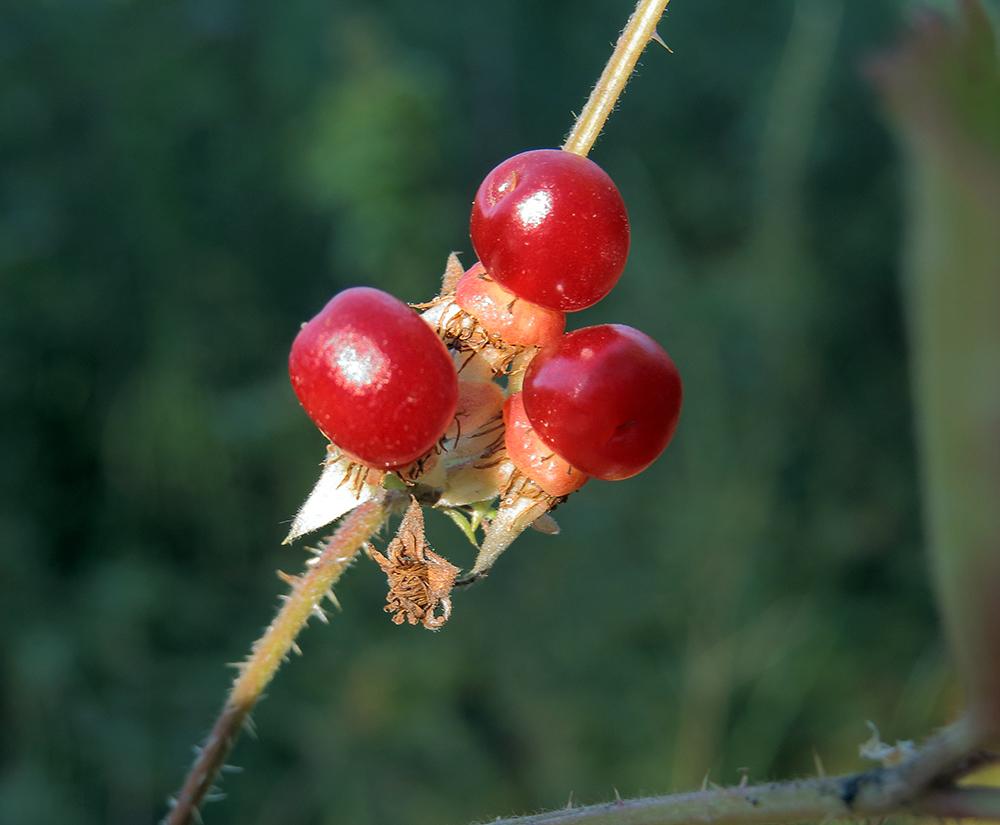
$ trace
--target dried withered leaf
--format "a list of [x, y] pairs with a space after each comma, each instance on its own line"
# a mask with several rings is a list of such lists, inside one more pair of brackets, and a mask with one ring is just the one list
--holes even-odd
[[393, 614], [393, 622], [400, 624], [407, 620], [414, 625], [421, 623], [429, 629], [438, 630], [447, 620], [451, 612], [450, 593], [459, 569], [434, 552], [424, 538], [424, 525], [421, 507], [414, 498], [403, 518], [397, 536], [389, 544], [384, 555], [370, 547], [369, 553], [387, 575], [389, 586], [385, 611]]

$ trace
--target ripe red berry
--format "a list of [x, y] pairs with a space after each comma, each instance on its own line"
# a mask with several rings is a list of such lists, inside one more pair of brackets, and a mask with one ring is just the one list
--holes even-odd
[[593, 161], [569, 152], [554, 150], [531, 150], [508, 159], [491, 171], [477, 192], [473, 207], [470, 229], [473, 246], [490, 277], [511, 293], [543, 307], [564, 312], [577, 311], [595, 304], [609, 292], [622, 273], [629, 249], [629, 224], [623, 200], [611, 178]]
[[494, 335], [498, 335], [508, 344], [522, 346], [542, 346], [556, 339], [563, 333], [565, 326], [565, 313], [544, 308], [516, 296], [503, 288], [488, 276], [482, 264], [477, 261], [456, 285], [455, 300], [460, 308], [475, 318], [485, 330]]
[[356, 287], [335, 295], [317, 316], [303, 326], [293, 342], [289, 363], [291, 381], [298, 399], [319, 429], [338, 447], [366, 465], [384, 469], [399, 469], [426, 455], [442, 437], [455, 415], [458, 392], [457, 373], [449, 352], [430, 326], [407, 304], [378, 289]]
[[571, 332], [541, 350], [529, 365], [524, 378], [523, 391], [525, 412], [541, 439], [573, 466], [593, 477], [616, 481], [636, 475], [650, 465], [667, 446], [677, 427], [682, 405], [682, 383], [672, 359], [653, 339], [632, 327], [621, 325], [600, 325]]
[[518, 470], [537, 484], [547, 494], [554, 497], [564, 496], [583, 486], [590, 477], [573, 467], [540, 439], [525, 414], [522, 393], [515, 393], [508, 398], [503, 407], [503, 415], [505, 426], [505, 442], [508, 456]]

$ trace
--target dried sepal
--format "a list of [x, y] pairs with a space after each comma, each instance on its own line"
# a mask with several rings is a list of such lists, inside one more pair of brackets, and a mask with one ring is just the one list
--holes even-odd
[[522, 532], [564, 500], [566, 497], [553, 497], [544, 492], [536, 483], [519, 472], [508, 459], [497, 468], [499, 477], [505, 480], [496, 514], [489, 524], [473, 568], [458, 584], [467, 584], [487, 574], [490, 568], [502, 552], [507, 549]]
[[422, 624], [428, 629], [437, 630], [448, 620], [451, 611], [450, 594], [459, 569], [433, 551], [424, 537], [424, 525], [421, 506], [413, 499], [403, 518], [397, 536], [390, 542], [384, 555], [370, 547], [369, 553], [387, 575], [389, 586], [385, 611], [393, 614], [393, 623], [400, 624], [407, 620], [411, 625]]
[[441, 296], [448, 296], [454, 294], [459, 280], [464, 276], [464, 269], [456, 253], [452, 252], [448, 257], [445, 270], [442, 281]]
[[288, 544], [303, 535], [325, 526], [374, 496], [381, 487], [385, 473], [357, 463], [340, 452], [333, 444], [327, 448], [327, 455], [322, 472], [312, 491], [295, 516], [290, 530], [282, 544]]

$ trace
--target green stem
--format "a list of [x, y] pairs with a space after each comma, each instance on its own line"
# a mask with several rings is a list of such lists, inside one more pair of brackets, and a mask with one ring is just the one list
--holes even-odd
[[971, 732], [964, 721], [943, 730], [915, 755], [898, 765], [845, 776], [723, 788], [659, 797], [630, 800], [498, 821], [498, 825], [688, 825], [699, 822], [715, 825], [780, 825], [784, 823], [823, 822], [835, 819], [868, 820], [895, 814], [937, 817], [955, 816], [1000, 820], [1000, 789], [952, 786], [951, 781], [996, 758], [987, 754], [970, 754]]
[[297, 650], [295, 639], [311, 616], [326, 617], [319, 605], [323, 598], [332, 594], [331, 589], [392, 509], [394, 498], [385, 493], [359, 506], [346, 516], [334, 535], [328, 539], [305, 573], [299, 577], [283, 576], [293, 587], [274, 620], [255, 644], [247, 661], [239, 665], [240, 673], [222, 710], [204, 746], [200, 751], [162, 825], [188, 825], [196, 820], [198, 810], [209, 792], [252, 709], [290, 651]]
[[642, 51], [656, 33], [656, 27], [669, 0], [639, 0], [633, 13], [620, 36], [613, 53], [605, 67], [583, 110], [577, 119], [562, 149], [586, 157], [615, 105], [631, 74]]

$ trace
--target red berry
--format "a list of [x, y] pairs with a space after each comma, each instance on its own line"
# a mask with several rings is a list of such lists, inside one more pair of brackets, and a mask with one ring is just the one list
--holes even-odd
[[534, 150], [511, 157], [491, 171], [480, 187], [474, 201], [470, 229], [474, 249], [491, 277], [508, 291], [542, 307], [565, 312], [580, 310], [597, 303], [614, 287], [624, 267], [629, 247], [629, 228], [627, 214], [621, 195], [610, 177], [593, 161], [563, 150]]
[[318, 315], [301, 328], [293, 343], [289, 363], [291, 381], [298, 399], [317, 426], [337, 447], [369, 466], [385, 469], [399, 469], [426, 455], [442, 437], [455, 415], [458, 392], [457, 374], [449, 352], [431, 328], [409, 305], [378, 289], [356, 287], [337, 294]]
[[505, 442], [508, 456], [518, 470], [537, 484], [548, 496], [559, 497], [567, 495], [585, 484], [589, 476], [573, 467], [557, 454], [539, 438], [525, 414], [522, 393], [515, 393], [508, 398], [503, 407], [503, 415], [505, 426]]
[[634, 476], [650, 465], [667, 446], [677, 427], [682, 405], [682, 383], [677, 369], [669, 355], [648, 335], [625, 325], [601, 325], [570, 332], [540, 351], [531, 362], [524, 377], [523, 390], [525, 412], [541, 439], [573, 466], [592, 476], [607, 480], [618, 480]]
[[542, 346], [559, 337], [565, 329], [565, 313], [544, 308], [516, 296], [503, 288], [488, 276], [482, 264], [477, 261], [456, 285], [455, 300], [460, 308], [474, 317], [487, 332], [499, 336], [508, 344], [522, 346]]

